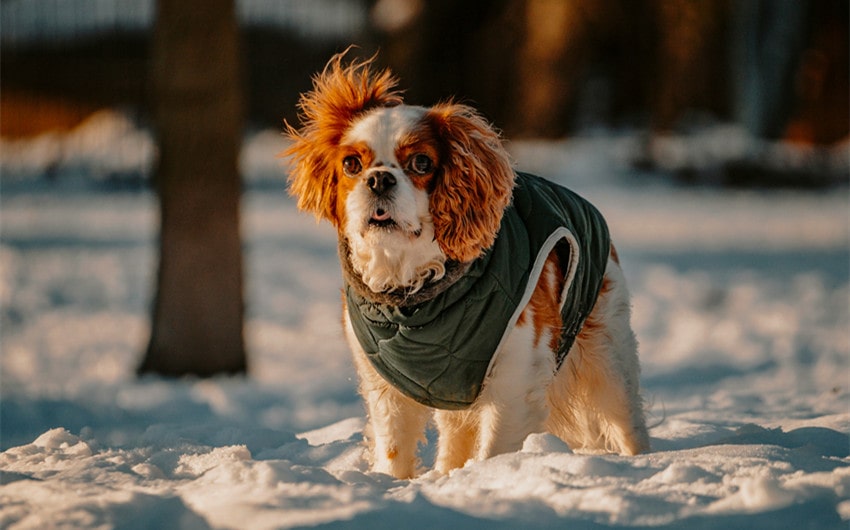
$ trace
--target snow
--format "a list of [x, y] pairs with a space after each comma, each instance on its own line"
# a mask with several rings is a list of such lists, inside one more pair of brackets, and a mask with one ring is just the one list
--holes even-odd
[[[0, 292], [2, 339], [0, 367], [0, 526], [7, 528], [287, 528], [303, 526], [369, 528], [562, 528], [639, 527], [682, 528], [848, 528], [850, 517], [850, 259], [847, 187], [808, 192], [736, 190], [672, 186], [659, 176], [636, 171], [626, 162], [638, 139], [630, 134], [593, 135], [564, 142], [511, 144], [518, 165], [568, 185], [592, 199], [608, 217], [633, 294], [635, 328], [641, 344], [642, 380], [649, 406], [653, 452], [635, 457], [575, 454], [560, 440], [544, 432], [529, 436], [519, 451], [472, 463], [445, 476], [427, 470], [434, 457], [434, 432], [421, 450], [423, 473], [409, 482], [370, 472], [362, 442], [365, 419], [354, 370], [339, 326], [339, 274], [333, 229], [297, 211], [284, 190], [280, 134], [264, 130], [248, 136], [242, 163], [249, 185], [243, 201], [243, 230], [246, 240], [249, 377], [173, 381], [132, 375], [149, 332], [148, 314], [156, 260], [157, 201], [142, 185], [154, 151], [147, 133], [117, 114], [106, 113], [70, 134], [2, 144], [0, 214]], [[705, 153], [737, 149], [727, 136], [720, 141]]]

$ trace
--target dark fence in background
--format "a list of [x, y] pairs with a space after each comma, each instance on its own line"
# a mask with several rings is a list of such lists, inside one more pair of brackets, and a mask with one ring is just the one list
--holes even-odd
[[[70, 128], [97, 109], [118, 107], [144, 122], [149, 103], [146, 84], [149, 40], [155, 12], [155, 0], [4, 0], [0, 5], [0, 47], [2, 114], [0, 125], [4, 137], [30, 136], [46, 130]], [[237, 3], [244, 29], [243, 46], [245, 77], [251, 121], [260, 125], [280, 124], [283, 117], [292, 115], [298, 92], [310, 87], [310, 76], [333, 52], [350, 42], [363, 26], [365, 11], [359, 3], [343, 0], [244, 0]]]
[[[95, 34], [150, 30], [154, 21], [156, 0], [3, 0], [0, 4], [2, 39], [3, 44], [24, 44], [36, 42], [70, 41]], [[282, 28], [306, 38], [319, 38], [354, 34], [365, 24], [365, 11], [362, 2], [346, 0], [240, 0], [237, 5], [239, 19], [246, 25]]]
[[[510, 137], [562, 137], [594, 126], [644, 128], [653, 136], [683, 133], [707, 123], [737, 122], [755, 137], [828, 147], [847, 140], [850, 117], [847, 0], [568, 0], [237, 0], [243, 30], [244, 80], [250, 126], [281, 128], [283, 119], [295, 120], [297, 95], [310, 87], [310, 78], [333, 54], [354, 43], [360, 47], [354, 53], [369, 55], [380, 49], [380, 62], [395, 69], [410, 102], [427, 104], [449, 97], [471, 102]], [[155, 14], [155, 0], [1, 0], [0, 9], [0, 132], [4, 138], [30, 137], [51, 130], [69, 130], [99, 109], [116, 108], [145, 126], [148, 114], [147, 66], [150, 32]], [[650, 151], [643, 162], [653, 165]]]

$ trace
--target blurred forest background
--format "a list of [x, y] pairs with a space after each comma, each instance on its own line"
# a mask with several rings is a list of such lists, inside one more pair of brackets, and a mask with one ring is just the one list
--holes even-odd
[[[294, 121], [298, 94], [310, 87], [310, 78], [333, 54], [354, 43], [362, 56], [380, 50], [379, 62], [395, 69], [411, 103], [429, 104], [451, 96], [474, 104], [510, 138], [560, 138], [595, 127], [640, 127], [657, 135], [686, 132], [705, 123], [732, 122], [745, 126], [755, 137], [825, 147], [847, 139], [850, 120], [848, 70], [848, 1], [842, 0], [318, 0], [238, 0], [241, 66], [248, 126], [282, 128], [282, 119]], [[155, 0], [2, 0], [0, 133], [7, 139], [72, 128], [101, 108], [121, 108], [142, 124], [148, 123], [151, 111], [149, 67]], [[639, 163], [653, 163], [650, 150]]]
[[[0, 0], [0, 128], [4, 194], [17, 179], [13, 162], [21, 145], [41, 135], [71, 133], [106, 110], [128, 118], [131, 130], [154, 131], [155, 149], [147, 134], [129, 135], [120, 152], [93, 156], [122, 169], [96, 168], [112, 185], [147, 187], [151, 181], [160, 198], [160, 260], [149, 347], [138, 372], [206, 375], [245, 372], [243, 276], [239, 224], [239, 147], [245, 134], [263, 130], [284, 131], [284, 120], [297, 124], [297, 100], [331, 56], [355, 44], [352, 54], [367, 57], [379, 52], [378, 64], [395, 70], [409, 103], [429, 105], [451, 97], [474, 105], [510, 139], [564, 139], [575, 135], [637, 131], [642, 139], [631, 161], [638, 175], [656, 169], [680, 182], [741, 186], [846, 189], [850, 148], [849, 1], [841, 0], [230, 0]], [[725, 141], [741, 143], [723, 163], [701, 164], [711, 150], [671, 162], [668, 141], [724, 124], [746, 132]], [[53, 182], [69, 172], [56, 170], [69, 153], [43, 155], [31, 141], [26, 149], [49, 161], [34, 178]], [[140, 161], [127, 176], [128, 164], [114, 163], [116, 156]]]

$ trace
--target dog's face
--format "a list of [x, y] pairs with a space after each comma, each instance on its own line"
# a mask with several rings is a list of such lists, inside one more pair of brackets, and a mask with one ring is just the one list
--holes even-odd
[[470, 107], [447, 102], [429, 108], [405, 105], [395, 88], [395, 81], [388, 72], [372, 73], [369, 61], [344, 67], [338, 55], [314, 81], [314, 90], [301, 97], [301, 129], [288, 128], [293, 144], [287, 152], [293, 158], [289, 191], [298, 198], [298, 206], [332, 222], [351, 249], [351, 264], [372, 291], [417, 290], [428, 280], [441, 278], [447, 258], [463, 263], [474, 260], [493, 244], [513, 187], [514, 173], [496, 132]]

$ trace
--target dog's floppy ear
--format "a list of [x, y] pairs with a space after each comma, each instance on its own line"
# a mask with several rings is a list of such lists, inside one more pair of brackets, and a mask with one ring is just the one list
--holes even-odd
[[319, 218], [326, 218], [338, 226], [340, 220], [336, 210], [339, 155], [337, 149], [346, 130], [354, 119], [365, 111], [378, 107], [399, 105], [402, 101], [400, 92], [396, 90], [397, 81], [388, 70], [373, 71], [372, 67], [375, 57], [365, 60], [353, 60], [347, 65], [343, 65], [344, 52], [334, 56], [328, 63], [323, 71], [313, 78], [313, 90], [302, 95], [299, 102], [301, 128], [297, 129], [286, 123], [287, 134], [293, 143], [282, 155], [291, 158], [289, 178], [289, 193], [297, 198], [299, 209], [312, 212]]
[[445, 150], [440, 172], [430, 198], [430, 209], [434, 223], [436, 238], [442, 250], [449, 258], [462, 262], [468, 262], [478, 257], [494, 243], [504, 211], [511, 199], [515, 176], [508, 154], [502, 145], [499, 135], [474, 109], [465, 105], [449, 102], [436, 105], [429, 110], [428, 116]]

